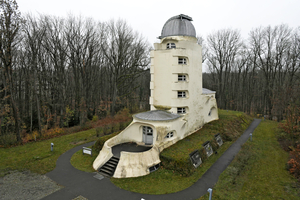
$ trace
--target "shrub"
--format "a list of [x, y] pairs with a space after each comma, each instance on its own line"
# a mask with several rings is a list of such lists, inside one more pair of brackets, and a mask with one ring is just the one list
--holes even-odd
[[127, 109], [126, 107], [124, 108], [117, 113], [114, 117], [116, 120], [124, 121], [131, 117], [128, 107]]
[[38, 131], [33, 131], [32, 134], [28, 133], [25, 135], [26, 136], [22, 138], [24, 144], [25, 143], [31, 141], [33, 141], [39, 138], [39, 134]]
[[103, 135], [103, 128], [101, 127], [97, 127], [95, 128], [96, 132], [96, 136], [98, 137]]
[[99, 121], [97, 120], [99, 119], [97, 115], [94, 115], [92, 119], [93, 122]]
[[116, 133], [104, 136], [99, 138], [93, 146], [92, 149], [97, 152], [99, 153], [103, 146], [106, 141], [111, 138], [117, 135], [118, 133], [117, 131]]
[[300, 145], [298, 144], [296, 148], [295, 148], [291, 151], [290, 152], [290, 159], [287, 164], [287, 167], [289, 171], [295, 178], [300, 179]]
[[0, 135], [0, 145], [2, 145], [6, 147], [13, 145], [17, 143], [16, 135], [13, 133], [7, 133], [9, 134]]
[[103, 131], [104, 135], [108, 135], [112, 133], [112, 125], [111, 124], [107, 124], [106, 126], [105, 124]]
[[113, 128], [112, 132], [115, 132], [120, 130], [120, 123], [113, 123], [112, 126], [112, 130]]
[[53, 128], [45, 131], [42, 137], [47, 138], [51, 138], [55, 136], [58, 136], [64, 134], [64, 129], [56, 127], [57, 128]]

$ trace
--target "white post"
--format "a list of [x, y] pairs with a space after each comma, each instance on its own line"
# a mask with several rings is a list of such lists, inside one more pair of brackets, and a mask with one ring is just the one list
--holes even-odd
[[54, 144], [52, 142], [51, 144], [51, 151], [53, 151], [53, 148]]
[[210, 187], [207, 191], [210, 193], [209, 198], [209, 200], [213, 199], [212, 198], [212, 191], [213, 191]]

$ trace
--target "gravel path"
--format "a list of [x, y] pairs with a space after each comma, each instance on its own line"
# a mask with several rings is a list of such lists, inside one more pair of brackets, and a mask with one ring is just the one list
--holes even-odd
[[22, 172], [16, 171], [12, 171], [5, 176], [0, 178], [0, 200], [37, 200], [42, 198], [60, 189], [64, 187], [59, 185], [46, 176], [45, 175], [41, 175], [27, 171]]

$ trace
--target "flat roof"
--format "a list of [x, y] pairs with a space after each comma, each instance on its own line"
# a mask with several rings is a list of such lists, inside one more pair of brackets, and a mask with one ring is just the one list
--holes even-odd
[[202, 94], [214, 94], [217, 92], [204, 88], [202, 88]]
[[142, 120], [155, 121], [164, 121], [173, 120], [182, 117], [181, 115], [171, 113], [166, 111], [160, 110], [152, 110], [154, 111], [149, 111], [141, 113], [136, 114], [134, 117], [135, 117]]

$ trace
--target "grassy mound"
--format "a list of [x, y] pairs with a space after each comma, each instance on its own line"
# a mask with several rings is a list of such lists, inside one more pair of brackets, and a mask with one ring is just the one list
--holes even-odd
[[[140, 193], [153, 194], [163, 194], [177, 192], [187, 188], [199, 179], [210, 167], [245, 130], [252, 121], [252, 118], [240, 112], [219, 110], [219, 120], [207, 124], [201, 129], [195, 133], [171, 146], [163, 151], [160, 156], [163, 165], [156, 171], [144, 177], [130, 178], [118, 179], [112, 178], [111, 181], [120, 188]], [[205, 159], [201, 166], [196, 169], [193, 167], [189, 158], [189, 154], [195, 150], [199, 150], [203, 152], [202, 144], [207, 141], [213, 141], [216, 133], [220, 133], [224, 143], [218, 150], [217, 148], [218, 153], [210, 157]], [[216, 145], [213, 145], [214, 150], [216, 150]]]
[[172, 147], [168, 148], [161, 153], [160, 158], [162, 162], [162, 166], [166, 169], [173, 170], [177, 172], [183, 176], [189, 176], [197, 170], [192, 166], [189, 156], [189, 154], [195, 150], [199, 150], [202, 160], [202, 161], [206, 162], [207, 158], [205, 151], [202, 144], [209, 140], [214, 152], [218, 151], [219, 146], [217, 144], [214, 138], [214, 134], [220, 133], [221, 136], [224, 142], [236, 140], [243, 132], [249, 125], [252, 120], [252, 118], [242, 113], [230, 111], [226, 111], [220, 110], [219, 115], [220, 119], [205, 125], [203, 128], [184, 139], [178, 142], [174, 145]]

